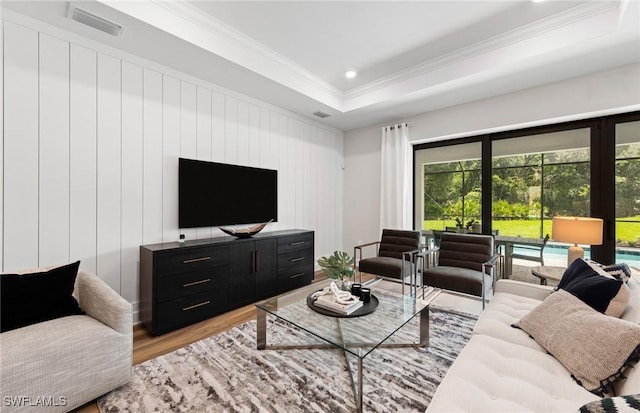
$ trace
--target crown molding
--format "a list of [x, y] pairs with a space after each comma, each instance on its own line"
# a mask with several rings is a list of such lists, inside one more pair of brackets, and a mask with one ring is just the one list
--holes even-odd
[[219, 20], [207, 14], [184, 0], [151, 0], [144, 2], [128, 2], [116, 0], [96, 0], [108, 6], [187, 41], [261, 75], [317, 100], [339, 111], [342, 106], [344, 92], [315, 75], [301, 66]]
[[[528, 58], [616, 30], [629, 0], [597, 1], [588, 2], [513, 30], [421, 63], [346, 91], [341, 90], [294, 62], [214, 17], [205, 13], [185, 0], [151, 0], [143, 2], [128, 2], [117, 0], [96, 0], [180, 38], [319, 102], [337, 111], [344, 113], [417, 92], [424, 92], [430, 89], [445, 89], [462, 78], [491, 68], [497, 64], [509, 64], [516, 60]], [[559, 43], [551, 35], [563, 34], [564, 43]]]

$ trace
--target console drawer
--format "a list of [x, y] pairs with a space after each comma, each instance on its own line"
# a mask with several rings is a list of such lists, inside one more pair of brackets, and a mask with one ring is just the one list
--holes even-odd
[[307, 249], [305, 250], [293, 251], [283, 254], [278, 254], [278, 272], [279, 276], [294, 272], [299, 272], [295, 270], [302, 269], [313, 268], [313, 249]]
[[303, 234], [281, 237], [278, 240], [278, 254], [287, 253], [293, 251], [308, 249], [310, 248], [313, 249], [314, 239], [314, 233], [305, 233]]
[[220, 287], [205, 293], [182, 298], [157, 304], [156, 311], [156, 316], [157, 324], [155, 330], [155, 334], [161, 334], [165, 332], [209, 318], [226, 310], [228, 303], [228, 295], [225, 283], [224, 288]]
[[278, 291], [282, 292], [290, 290], [304, 286], [310, 284], [313, 279], [313, 270], [307, 270], [303, 269], [297, 272], [286, 273], [278, 276]]
[[195, 272], [188, 273], [164, 277], [157, 280], [156, 291], [156, 300], [159, 302], [201, 293], [215, 288], [221, 283], [227, 284], [228, 270], [228, 266], [225, 265], [209, 269], [199, 270]]
[[157, 254], [155, 261], [156, 275], [160, 277], [194, 271], [199, 269], [212, 268], [217, 266], [226, 265], [228, 262], [228, 247], [211, 247], [191, 248], [183, 250], [177, 249], [164, 251]]

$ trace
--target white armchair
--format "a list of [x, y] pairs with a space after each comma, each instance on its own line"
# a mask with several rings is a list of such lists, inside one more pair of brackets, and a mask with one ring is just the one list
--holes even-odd
[[19, 411], [24, 412], [65, 412], [78, 407], [130, 381], [132, 368], [132, 306], [98, 277], [79, 269], [73, 293], [86, 315], [76, 315], [59, 318], [0, 333], [0, 401], [3, 412]]

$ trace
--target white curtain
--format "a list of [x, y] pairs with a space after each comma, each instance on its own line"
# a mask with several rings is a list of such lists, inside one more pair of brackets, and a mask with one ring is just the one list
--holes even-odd
[[411, 147], [409, 143], [409, 134], [407, 123], [399, 125], [382, 127], [381, 170], [381, 191], [380, 228], [404, 229], [408, 230], [412, 229], [412, 173], [412, 158]]

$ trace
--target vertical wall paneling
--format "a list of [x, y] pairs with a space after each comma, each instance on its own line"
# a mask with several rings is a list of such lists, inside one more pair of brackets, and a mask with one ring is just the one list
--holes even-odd
[[[201, 160], [210, 161], [212, 156], [212, 95], [210, 90], [202, 87], [197, 87], [197, 123], [196, 127], [197, 143], [196, 154], [197, 152], [197, 159]], [[196, 237], [199, 239], [206, 238], [210, 238], [212, 234], [211, 228], [198, 228]]]
[[229, 96], [225, 96], [225, 158], [226, 163], [238, 163], [238, 99]]
[[281, 224], [285, 227], [293, 226], [294, 222], [295, 214], [294, 210], [295, 206], [295, 194], [292, 181], [292, 174], [291, 170], [293, 161], [291, 147], [292, 149], [291, 141], [288, 134], [290, 120], [286, 117], [278, 114], [279, 120], [277, 124], [280, 141], [280, 149], [281, 153], [279, 166], [279, 170], [282, 174], [282, 202], [279, 198], [279, 205], [281, 213]]
[[238, 156], [237, 163], [243, 165], [249, 165], [249, 117], [249, 103], [242, 101], [238, 101], [238, 135], [237, 139], [238, 143]]
[[223, 94], [216, 92], [212, 92], [212, 158], [213, 161], [220, 162], [224, 161], [226, 152], [225, 145], [226, 141], [225, 136], [226, 104], [225, 96]]
[[260, 167], [270, 169], [277, 169], [277, 167], [271, 166], [275, 164], [272, 159], [270, 145], [271, 140], [270, 133], [270, 114], [268, 110], [264, 108], [260, 108], [260, 119], [258, 127], [258, 138], [259, 142], [258, 153]]
[[283, 217], [280, 202], [283, 198], [283, 190], [282, 185], [283, 181], [282, 172], [279, 167], [280, 159], [280, 154], [278, 146], [280, 141], [279, 136], [279, 118], [275, 112], [262, 113], [261, 119], [264, 123], [264, 126], [268, 129], [262, 129], [261, 139], [265, 140], [266, 137], [269, 142], [263, 143], [263, 147], [265, 150], [261, 157], [264, 166], [270, 169], [278, 170], [278, 220], [275, 224], [271, 224], [272, 229], [286, 228], [281, 224]]
[[306, 192], [307, 196], [306, 200], [308, 205], [307, 216], [308, 222], [306, 228], [318, 228], [318, 176], [319, 162], [316, 157], [318, 152], [319, 147], [318, 143], [319, 139], [319, 135], [321, 130], [317, 127], [311, 125], [310, 146], [306, 153], [309, 166], [309, 176], [307, 182], [307, 186], [308, 190]]
[[40, 34], [39, 39], [39, 137], [39, 265], [47, 265], [66, 264], [69, 259], [69, 88], [69, 43], [44, 34]]
[[280, 128], [280, 133], [282, 149], [284, 155], [281, 159], [280, 167], [284, 173], [285, 183], [283, 188], [285, 196], [284, 215], [283, 224], [287, 227], [295, 227], [295, 177], [294, 173], [295, 161], [295, 146], [291, 135], [293, 128], [293, 119], [281, 115]]
[[[342, 154], [343, 152], [343, 139], [335, 132], [331, 131], [330, 134], [334, 143], [333, 150], [333, 158], [331, 164], [335, 172], [333, 183], [336, 189], [335, 195], [333, 197], [335, 205], [343, 205], [343, 199], [344, 195], [343, 190], [343, 177], [344, 173], [343, 168], [344, 163]], [[342, 249], [343, 239], [342, 233], [343, 223], [343, 208], [334, 208], [335, 214], [333, 242], [337, 249]]]
[[286, 146], [287, 141], [283, 135], [283, 127], [286, 131], [286, 125], [281, 124], [286, 123], [286, 119], [278, 113], [272, 113], [271, 120], [271, 133], [272, 145], [276, 143], [280, 146], [277, 149], [272, 147], [272, 151], [277, 151], [278, 155], [273, 159], [277, 159], [278, 181], [278, 206], [279, 226], [282, 228], [286, 228], [286, 201], [287, 203], [285, 186], [287, 185], [287, 173], [285, 164], [287, 159]]
[[249, 159], [248, 164], [254, 167], [260, 167], [260, 107], [251, 103], [249, 110]]
[[69, 149], [70, 165], [70, 220], [69, 225], [70, 247], [70, 261], [81, 260], [81, 268], [93, 273], [97, 273], [96, 251], [97, 245], [97, 168], [96, 148], [97, 111], [96, 107], [97, 97], [97, 55], [95, 51], [71, 44], [70, 49], [70, 145]]
[[[254, 166], [278, 170], [278, 222], [268, 226], [268, 231], [298, 227], [316, 230], [316, 255], [325, 255], [342, 247], [342, 134], [314, 122], [167, 69], [158, 64], [135, 58], [124, 61], [117, 51], [92, 43], [91, 47], [76, 37], [66, 38], [64, 32], [49, 33], [47, 27], [35, 21], [20, 20], [20, 16], [3, 16], [0, 28], [2, 91], [0, 166], [2, 171], [0, 259], [4, 272], [79, 259], [85, 269], [97, 274], [134, 305], [138, 294], [139, 246], [178, 239], [178, 161], [179, 156]], [[203, 238], [222, 234], [217, 228], [198, 228], [190, 237]]]
[[121, 295], [130, 302], [137, 302], [139, 279], [139, 246], [143, 244], [143, 166], [141, 161], [143, 157], [143, 72], [142, 67], [122, 61], [122, 184], [121, 259]]
[[163, 154], [162, 158], [163, 166], [162, 180], [163, 204], [163, 242], [177, 241], [179, 236], [178, 223], [178, 159], [180, 155], [180, 112], [181, 86], [180, 81], [170, 76], [163, 75]]
[[97, 274], [109, 284], [115, 291], [120, 292], [121, 238], [121, 60], [99, 53], [97, 71]]
[[38, 266], [38, 103], [38, 32], [8, 22], [4, 23], [4, 168], [3, 172], [4, 208], [3, 224], [4, 270], [8, 271]]
[[[182, 81], [181, 83], [180, 112], [180, 156], [186, 158], [193, 159], [197, 159], [197, 99], [196, 88], [194, 84]], [[197, 235], [196, 229], [181, 229], [180, 233], [185, 235], [186, 239], [195, 239]], [[173, 203], [177, 203], [177, 195]], [[178, 177], [178, 170], [176, 170], [176, 177]], [[176, 213], [179, 211], [176, 208]]]
[[211, 161], [212, 157], [212, 95], [211, 90], [201, 87], [197, 87], [197, 123], [196, 127], [197, 145], [196, 151], [198, 160]]
[[162, 155], [163, 151], [162, 102], [163, 91], [162, 74], [145, 68], [143, 74], [143, 156], [142, 160], [143, 170], [143, 243], [148, 244], [163, 242], [163, 201], [162, 186], [163, 166]]
[[331, 167], [331, 153], [333, 149], [331, 132], [324, 130], [322, 138], [321, 162], [325, 169], [323, 175], [324, 179], [320, 183], [321, 190], [320, 201], [320, 213], [319, 218], [322, 220], [318, 224], [323, 230], [320, 236], [319, 243], [322, 248], [320, 255], [330, 254], [336, 248], [331, 245], [334, 237], [334, 229], [333, 220], [335, 217], [335, 208], [331, 207], [334, 202], [335, 190], [335, 184], [333, 174], [333, 170]]
[[305, 179], [305, 151], [307, 148], [305, 147], [307, 139], [304, 128], [305, 124], [298, 120], [294, 120], [293, 140], [295, 167], [294, 171], [295, 177], [294, 185], [295, 191], [295, 203], [296, 207], [295, 216], [295, 228], [305, 228], [304, 218], [305, 208], [304, 201], [304, 193], [307, 189]]

